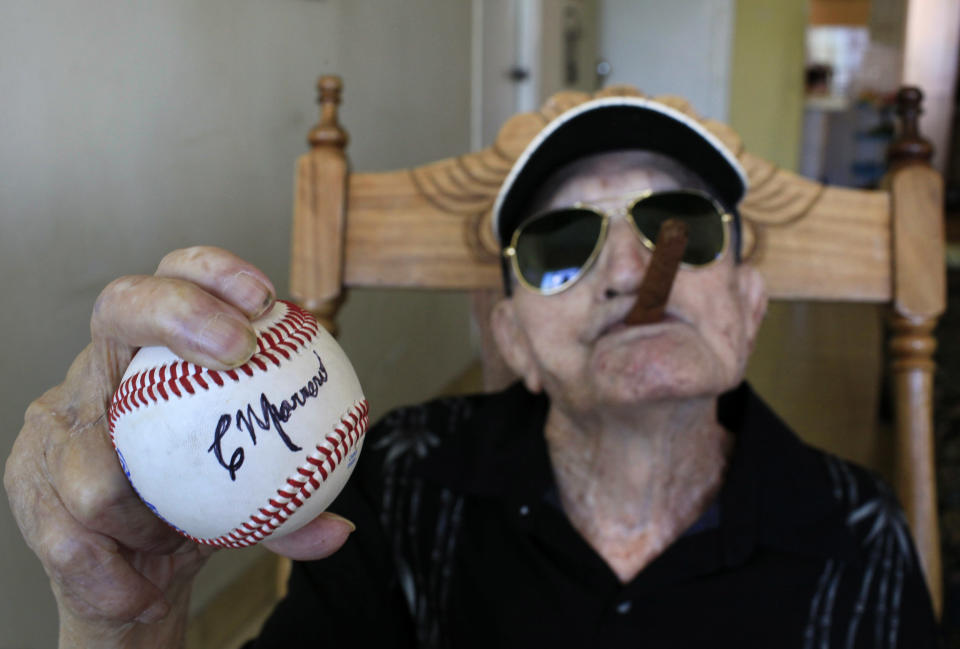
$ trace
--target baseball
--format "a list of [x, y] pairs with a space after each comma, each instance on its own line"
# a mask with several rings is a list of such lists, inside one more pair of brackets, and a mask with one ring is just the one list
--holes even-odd
[[342, 489], [358, 459], [367, 425], [368, 406], [353, 368], [340, 347], [310, 313], [289, 302], [278, 301], [270, 311], [252, 324], [257, 332], [258, 351], [242, 367], [225, 371], [210, 370], [180, 359], [165, 347], [144, 347], [135, 355], [113, 398], [108, 413], [110, 434], [126, 477], [147, 506], [180, 533], [200, 543], [220, 547], [245, 547], [270, 537], [276, 538], [298, 529], [322, 512]]

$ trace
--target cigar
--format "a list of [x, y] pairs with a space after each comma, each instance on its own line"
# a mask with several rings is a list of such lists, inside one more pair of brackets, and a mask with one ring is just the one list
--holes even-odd
[[628, 325], [647, 324], [657, 322], [663, 319], [666, 306], [676, 274], [688, 241], [686, 223], [676, 219], [669, 219], [662, 223], [657, 238], [654, 252], [641, 285], [638, 290], [636, 302], [624, 321]]

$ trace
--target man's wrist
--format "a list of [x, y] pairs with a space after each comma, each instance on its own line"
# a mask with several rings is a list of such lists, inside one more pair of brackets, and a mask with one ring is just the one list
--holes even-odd
[[92, 647], [107, 649], [182, 649], [185, 645], [189, 606], [190, 584], [173, 598], [169, 612], [164, 618], [156, 622], [147, 624], [133, 621], [123, 623], [100, 620], [92, 620], [79, 616], [61, 605], [60, 610], [59, 649], [78, 649]]

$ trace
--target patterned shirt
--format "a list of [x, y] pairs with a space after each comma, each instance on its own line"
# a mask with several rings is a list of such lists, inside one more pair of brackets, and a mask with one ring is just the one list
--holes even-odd
[[936, 626], [928, 593], [904, 517], [887, 485], [868, 472], [804, 444], [744, 385], [720, 398], [717, 417], [734, 436], [734, 448], [720, 494], [702, 518], [628, 583], [623, 584], [572, 526], [560, 507], [543, 431], [549, 401], [517, 384], [502, 393], [444, 399], [392, 412], [368, 432], [362, 458], [350, 483], [331, 508], [358, 524], [345, 547], [327, 560], [294, 564], [288, 597], [280, 603], [251, 649], [297, 646], [422, 647], [795, 647], [799, 649], [935, 647]]

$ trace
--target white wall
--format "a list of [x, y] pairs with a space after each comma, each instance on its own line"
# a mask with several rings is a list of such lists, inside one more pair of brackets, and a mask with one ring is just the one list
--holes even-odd
[[730, 60], [735, 8], [735, 0], [601, 0], [599, 24], [599, 54], [612, 64], [612, 73], [606, 84], [625, 83], [635, 85], [648, 95], [675, 94], [688, 99], [699, 114], [723, 121], [727, 118]]
[[[166, 250], [197, 243], [223, 245], [262, 267], [286, 294], [293, 164], [316, 117], [313, 84], [318, 73], [337, 72], [345, 76], [343, 119], [352, 137], [349, 152], [355, 168], [368, 170], [405, 166], [463, 152], [468, 147], [470, 3], [426, 0], [352, 2], [348, 0], [165, 0], [161, 2], [3, 0], [0, 9], [0, 275], [3, 279], [0, 333], [0, 405], [7, 424], [0, 430], [0, 458], [6, 458], [29, 401], [61, 378], [69, 361], [87, 342], [89, 310], [102, 287], [120, 273], [150, 273]], [[466, 366], [470, 356], [466, 300], [448, 295], [414, 295], [405, 299], [374, 292], [354, 292], [344, 308], [342, 343], [354, 361], [376, 413], [395, 403], [427, 397]], [[4, 498], [0, 514], [0, 649], [46, 647], [55, 645], [55, 612], [44, 574], [18, 534]], [[381, 325], [386, 310], [391, 314], [389, 328]]]
[[907, 3], [904, 41], [902, 84], [919, 86], [924, 93], [923, 105], [923, 116], [920, 122], [920, 132], [934, 144], [933, 166], [942, 173], [946, 173], [952, 124], [956, 103], [955, 93], [958, 59], [957, 54], [960, 37], [960, 3], [949, 0], [916, 0]]

